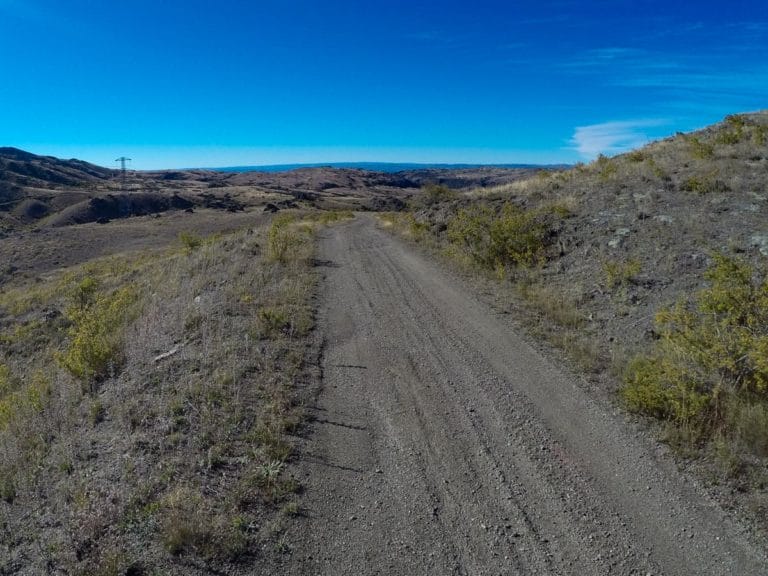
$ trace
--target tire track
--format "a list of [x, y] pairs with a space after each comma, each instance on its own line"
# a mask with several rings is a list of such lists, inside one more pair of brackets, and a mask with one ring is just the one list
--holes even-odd
[[353, 222], [327, 231], [321, 255], [338, 266], [328, 268], [319, 323], [326, 337], [323, 387], [315, 407], [314, 431], [303, 449], [306, 514], [288, 535], [294, 552], [285, 562], [285, 574], [460, 574], [583, 574], [754, 575], [768, 573], [766, 558], [739, 526], [668, 465], [655, 458], [646, 439], [633, 437], [620, 420], [514, 334], [507, 322], [480, 304], [464, 286], [410, 249], [376, 228], [371, 218], [359, 217]]

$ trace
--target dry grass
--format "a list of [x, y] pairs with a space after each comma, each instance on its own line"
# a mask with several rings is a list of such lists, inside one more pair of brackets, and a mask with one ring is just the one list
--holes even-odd
[[[285, 465], [293, 453], [293, 436], [304, 417], [297, 386], [310, 378], [305, 363], [313, 321], [312, 296], [316, 279], [311, 267], [313, 244], [310, 237], [279, 259], [267, 259], [268, 229], [262, 228], [191, 242], [182, 238], [179, 246], [153, 256], [113, 257], [70, 269], [37, 283], [4, 291], [0, 296], [0, 470], [0, 509], [3, 519], [0, 573], [44, 573], [49, 565], [72, 574], [122, 574], [139, 564], [144, 572], [179, 570], [195, 575], [230, 566], [257, 553], [264, 542], [275, 538], [275, 523], [287, 521], [281, 509], [298, 507], [293, 500], [298, 485]], [[114, 302], [112, 295], [130, 285], [132, 314], [112, 326], [115, 336], [110, 353], [120, 357], [120, 370], [74, 371], [55, 358], [78, 342], [78, 319], [73, 310], [104, 310], [91, 302]], [[12, 534], [29, 534], [26, 538], [5, 537]], [[80, 386], [84, 379], [99, 386]]]

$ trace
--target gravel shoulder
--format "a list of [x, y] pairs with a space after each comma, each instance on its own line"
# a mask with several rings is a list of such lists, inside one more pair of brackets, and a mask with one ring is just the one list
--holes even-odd
[[376, 228], [373, 218], [365, 216], [323, 232], [320, 249], [325, 281], [321, 296], [319, 326], [325, 336], [322, 387], [312, 408], [313, 429], [303, 449], [299, 473], [306, 489], [302, 515], [284, 538], [292, 553], [283, 556], [281, 574], [581, 574], [755, 575], [768, 573], [768, 559], [743, 525], [723, 512], [696, 484], [655, 453], [653, 442], [627, 425], [621, 413], [587, 394], [583, 387], [515, 333], [512, 322], [480, 301], [465, 285], [397, 239]]

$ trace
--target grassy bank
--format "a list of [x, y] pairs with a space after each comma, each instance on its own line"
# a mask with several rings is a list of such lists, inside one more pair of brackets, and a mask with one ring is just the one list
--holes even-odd
[[289, 474], [295, 434], [303, 422], [302, 392], [312, 381], [313, 290], [317, 279], [312, 267], [313, 229], [331, 215], [304, 220], [280, 215], [267, 227], [202, 239], [191, 232], [183, 234], [175, 247], [150, 254], [104, 258], [2, 291], [0, 305], [0, 573], [139, 574], [227, 572], [283, 547], [280, 537], [285, 522], [300, 509], [296, 494], [300, 484]]

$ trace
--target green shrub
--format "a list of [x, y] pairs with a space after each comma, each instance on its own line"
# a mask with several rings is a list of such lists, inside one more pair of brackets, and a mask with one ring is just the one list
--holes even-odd
[[742, 139], [746, 125], [746, 121], [742, 116], [736, 115], [730, 115], [725, 118], [726, 129], [721, 130], [717, 135], [716, 140], [719, 144], [731, 145], [736, 144]]
[[690, 153], [694, 158], [704, 160], [712, 158], [714, 155], [714, 147], [710, 144], [702, 141], [696, 136], [691, 135], [687, 136], [684, 136], [689, 146]]
[[422, 194], [421, 199], [423, 203], [429, 206], [442, 202], [453, 200], [458, 197], [458, 193], [445, 185], [432, 183], [428, 183], [422, 187]]
[[71, 297], [73, 304], [76, 308], [81, 310], [87, 308], [92, 303], [93, 299], [99, 288], [99, 282], [93, 277], [88, 276], [81, 280], [73, 291]]
[[123, 326], [133, 316], [138, 295], [136, 288], [131, 285], [109, 293], [90, 291], [85, 299], [76, 297], [66, 315], [72, 324], [69, 330], [69, 345], [63, 353], [58, 355], [58, 362], [75, 377], [89, 385], [107, 376], [110, 372], [119, 369], [122, 362]]
[[[745, 437], [747, 427], [738, 422], [763, 422], [764, 405], [768, 404], [768, 278], [763, 270], [755, 280], [756, 271], [742, 260], [716, 255], [714, 265], [705, 273], [710, 286], [698, 293], [694, 299], [660, 311], [656, 317], [656, 328], [661, 338], [651, 353], [637, 358], [629, 365], [622, 395], [629, 409], [672, 421], [675, 425], [691, 429], [693, 440], [707, 440], [717, 433], [732, 437]], [[746, 442], [753, 450], [766, 445], [767, 438], [758, 439], [750, 438]]]
[[506, 266], [531, 265], [543, 259], [549, 236], [549, 228], [543, 213], [535, 211], [525, 211], [508, 202], [499, 212], [487, 205], [476, 205], [462, 209], [448, 222], [447, 235], [450, 242], [459, 247], [479, 266], [491, 270]]
[[721, 180], [717, 179], [713, 173], [705, 176], [693, 176], [687, 179], [681, 184], [681, 188], [683, 191], [694, 192], [702, 195], [706, 194], [727, 192], [728, 188], [727, 184]]
[[203, 239], [198, 235], [190, 232], [183, 231], [179, 233], [179, 239], [184, 246], [188, 251], [192, 251], [200, 247], [203, 243]]

